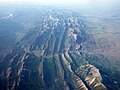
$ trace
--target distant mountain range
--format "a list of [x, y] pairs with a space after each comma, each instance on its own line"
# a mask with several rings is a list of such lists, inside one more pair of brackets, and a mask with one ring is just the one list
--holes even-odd
[[38, 8], [34, 7], [27, 7], [25, 8], [6, 8], [10, 13], [2, 13], [6, 16], [1, 15], [0, 24], [0, 32], [3, 34], [0, 34], [0, 86], [0, 90], [108, 90], [118, 90], [120, 89], [118, 80], [120, 80], [118, 72], [118, 74], [114, 72], [109, 67], [109, 62], [107, 58], [103, 55], [92, 52], [98, 48], [97, 44], [95, 40], [87, 30], [88, 28], [81, 18], [79, 13], [68, 10], [62, 9], [58, 9], [46, 7], [42, 7]]

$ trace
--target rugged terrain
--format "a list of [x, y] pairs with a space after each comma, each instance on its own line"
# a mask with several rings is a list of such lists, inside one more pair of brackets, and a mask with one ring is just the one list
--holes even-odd
[[[67, 10], [42, 7], [40, 8], [28, 8], [23, 10], [19, 9], [15, 12], [14, 8], [11, 12], [13, 16], [8, 15], [7, 18], [1, 18], [1, 23], [3, 23], [1, 30], [7, 30], [3, 22], [12, 22], [14, 26], [9, 28], [12, 28], [11, 33], [16, 37], [12, 37], [9, 41], [14, 40], [10, 45], [6, 44], [4, 45], [10, 48], [8, 52], [6, 48], [3, 52], [8, 54], [1, 55], [0, 66], [0, 90], [103, 90], [112, 89], [116, 88], [119, 89], [119, 84], [115, 82], [116, 84], [111, 87], [111, 81], [107, 83], [106, 79], [110, 81], [109, 74], [111, 71], [108, 70], [106, 73], [107, 68], [103, 65], [107, 65], [107, 59], [101, 54], [97, 54], [92, 52], [92, 54], [88, 53], [92, 45], [92, 49], [97, 47], [96, 43], [92, 37], [91, 37], [87, 31], [88, 28], [83, 22], [80, 18], [80, 16], [78, 13]], [[1, 51], [3, 54], [2, 50]]]

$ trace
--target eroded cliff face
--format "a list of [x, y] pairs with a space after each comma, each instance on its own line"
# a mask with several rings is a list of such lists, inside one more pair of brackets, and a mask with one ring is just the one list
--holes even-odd
[[8, 55], [1, 61], [0, 66], [0, 90], [106, 90], [106, 88], [102, 82], [102, 78], [98, 68], [92, 65], [85, 59], [82, 52], [82, 48], [88, 36], [84, 29], [84, 26], [79, 18], [77, 18], [75, 13], [69, 11], [63, 10], [59, 10], [45, 9], [41, 12], [40, 12], [43, 16], [40, 21], [36, 26], [34, 29], [29, 32], [25, 36], [21, 41], [17, 43]]

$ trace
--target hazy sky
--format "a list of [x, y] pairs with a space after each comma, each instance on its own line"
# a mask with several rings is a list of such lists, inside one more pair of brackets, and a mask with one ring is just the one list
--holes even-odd
[[18, 2], [33, 2], [47, 4], [70, 4], [81, 3], [85, 3], [86, 1], [90, 1], [88, 0], [0, 0], [0, 2], [7, 2], [11, 3]]
[[[96, 3], [97, 2], [97, 3], [107, 3], [110, 2], [111, 0], [0, 0], [0, 2], [9, 2], [9, 3], [14, 3], [14, 2], [36, 2], [36, 3], [41, 3], [41, 4], [66, 4], [67, 5], [67, 4], [87, 4], [92, 2], [92, 3]], [[112, 1], [113, 1], [113, 0]]]
[[119, 5], [120, 1], [120, 0], [0, 0], [0, 4], [3, 3], [13, 3], [13, 4], [17, 2], [18, 3], [24, 2], [27, 3], [25, 2], [30, 3], [35, 3], [43, 5], [50, 5], [55, 6], [53, 5], [60, 6], [58, 5], [62, 6], [77, 7], [86, 7], [84, 8], [94, 6], [100, 7], [103, 6], [111, 6], [115, 5], [113, 6]]

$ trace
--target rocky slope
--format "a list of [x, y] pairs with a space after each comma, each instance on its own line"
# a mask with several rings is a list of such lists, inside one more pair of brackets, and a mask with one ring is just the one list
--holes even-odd
[[106, 90], [105, 86], [102, 82], [102, 77], [98, 69], [93, 65], [88, 62], [84, 57], [82, 48], [84, 44], [89, 35], [85, 32], [84, 27], [80, 19], [78, 19], [76, 14], [72, 12], [65, 10], [46, 9], [44, 8], [45, 9], [40, 9], [41, 12], [39, 12], [42, 16], [39, 21], [33, 29], [29, 32], [13, 47], [11, 51], [5, 58], [1, 60], [0, 65], [0, 90]]

